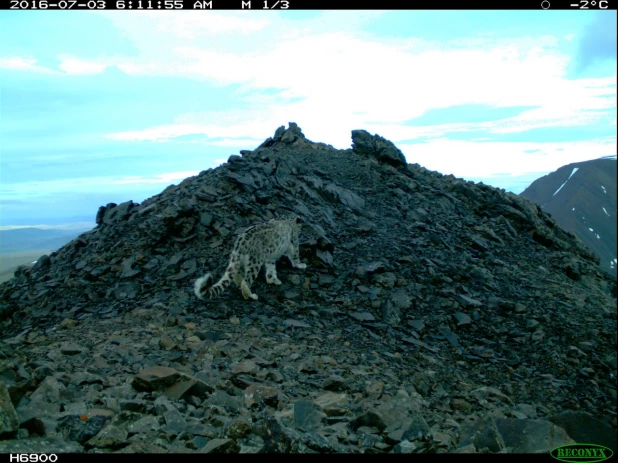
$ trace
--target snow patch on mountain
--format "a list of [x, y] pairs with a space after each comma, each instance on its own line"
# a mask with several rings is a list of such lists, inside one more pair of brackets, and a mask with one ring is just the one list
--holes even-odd
[[553, 196], [555, 196], [564, 186], [573, 175], [579, 168], [577, 167], [575, 167], [565, 182], [554, 192]]

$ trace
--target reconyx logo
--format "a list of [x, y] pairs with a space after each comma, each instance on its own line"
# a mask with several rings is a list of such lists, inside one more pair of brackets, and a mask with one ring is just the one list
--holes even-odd
[[556, 459], [563, 462], [584, 462], [588, 463], [601, 462], [612, 457], [613, 453], [611, 449], [600, 445], [592, 444], [579, 443], [577, 444], [570, 444], [554, 448], [550, 453], [551, 456]]

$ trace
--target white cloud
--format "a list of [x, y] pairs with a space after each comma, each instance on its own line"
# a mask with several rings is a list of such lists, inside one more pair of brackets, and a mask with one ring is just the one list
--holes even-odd
[[[484, 138], [467, 141], [448, 140], [448, 134], [478, 131], [496, 134], [516, 133], [539, 128], [566, 128], [594, 124], [615, 126], [616, 75], [607, 78], [575, 79], [566, 78], [571, 57], [560, 51], [564, 41], [574, 40], [574, 35], [497, 38], [493, 34], [440, 42], [414, 37], [404, 39], [380, 38], [362, 32], [361, 25], [380, 16], [382, 12], [323, 12], [309, 20], [290, 20], [274, 12], [210, 12], [188, 16], [185, 12], [141, 12], [138, 16], [117, 11], [100, 12], [134, 45], [131, 54], [89, 58], [59, 54], [61, 71], [70, 74], [96, 74], [113, 65], [132, 76], [164, 76], [195, 79], [207, 86], [235, 86], [235, 109], [169, 115], [170, 123], [141, 129], [107, 134], [108, 140], [195, 143], [253, 149], [278, 126], [295, 120], [310, 139], [342, 148], [350, 147], [350, 130], [362, 128], [394, 141], [408, 156], [408, 160], [445, 173], [471, 177], [488, 176], [508, 172], [551, 171], [564, 164], [616, 153], [616, 137], [593, 142], [551, 143], [497, 143]], [[409, 122], [431, 110], [463, 105], [483, 105], [496, 108], [531, 106], [515, 117], [478, 123], [454, 123], [419, 127], [409, 126]], [[40, 66], [32, 58], [7, 58], [0, 60], [0, 67], [38, 72], [59, 73]], [[138, 177], [105, 180], [126, 185], [169, 181], [166, 176]], [[434, 139], [422, 144], [406, 144], [399, 141], [422, 138]], [[521, 154], [528, 150], [539, 150], [533, 154]]]
[[[138, 75], [175, 75], [207, 79], [220, 85], [241, 85], [238, 97], [250, 108], [245, 110], [193, 112], [177, 117], [175, 123], [131, 132], [109, 134], [112, 139], [168, 141], [184, 135], [201, 134], [210, 137], [208, 144], [252, 149], [279, 125], [296, 121], [308, 138], [342, 148], [350, 147], [350, 130], [362, 128], [392, 140], [407, 154], [408, 160], [438, 171], [468, 178], [489, 177], [501, 174], [523, 175], [532, 172], [549, 172], [567, 163], [595, 158], [616, 152], [616, 139], [568, 143], [501, 143], [484, 140], [458, 141], [445, 138], [449, 133], [484, 132], [496, 134], [507, 134], [542, 128], [616, 123], [607, 120], [616, 101], [616, 77], [572, 80], [565, 77], [570, 58], [558, 50], [558, 39], [552, 36], [502, 39], [487, 37], [460, 40], [448, 43], [431, 42], [416, 38], [391, 40], [334, 31], [319, 33], [299, 25], [303, 32], [298, 34], [283, 28], [272, 28], [271, 46], [255, 49], [248, 43], [242, 53], [224, 50], [201, 42], [178, 42], [162, 49], [159, 59], [151, 53], [120, 66], [126, 72]], [[484, 105], [495, 108], [528, 106], [533, 107], [513, 117], [478, 123], [455, 123], [417, 127], [408, 125], [409, 121], [433, 109], [460, 105]], [[399, 140], [434, 139], [422, 144], [405, 144]], [[259, 93], [265, 89], [278, 89], [277, 95], [269, 96]], [[276, 40], [285, 34], [287, 40]]]
[[37, 60], [33, 58], [17, 57], [9, 57], [5, 58], [0, 58], [0, 69], [6, 69], [26, 71], [48, 74], [59, 74], [58, 72], [48, 68], [41, 66], [36, 65]]
[[413, 144], [398, 144], [409, 163], [417, 163], [431, 170], [437, 170], [444, 174], [452, 174], [458, 177], [472, 178], [497, 176], [507, 174], [515, 176], [535, 172], [551, 172], [566, 164], [599, 158], [615, 152], [616, 138], [611, 137], [605, 139], [590, 141], [547, 143], [523, 142], [494, 142], [480, 143], [442, 139], [433, 140], [429, 143]]
[[[98, 74], [104, 71], [108, 65], [104, 62], [93, 60], [86, 60], [66, 55], [58, 55], [57, 58], [61, 62], [59, 66], [60, 70], [67, 74], [77, 74], [81, 75], [92, 74]], [[33, 58], [23, 57], [10, 57], [6, 58], [0, 58], [0, 68], [5, 69], [28, 71], [38, 73], [59, 75], [63, 73], [57, 70], [42, 66], [37, 65], [37, 60]]]
[[172, 172], [155, 175], [150, 177], [134, 176], [124, 177], [113, 181], [114, 184], [141, 184], [166, 183], [170, 184], [176, 181], [181, 181], [188, 177], [194, 176], [200, 173], [197, 171], [185, 171], [183, 172]]
[[222, 140], [213, 141], [209, 143], [209, 145], [231, 147], [243, 149], [251, 149], [258, 146], [263, 142], [265, 137], [261, 139], [239, 138], [226, 138]]
[[105, 71], [107, 64], [103, 62], [99, 62], [94, 60], [86, 60], [66, 55], [60, 55], [57, 57], [61, 62], [59, 68], [67, 74], [78, 75], [100, 74]]
[[[182, 124], [177, 124], [155, 127], [137, 131], [118, 132], [106, 135], [106, 138], [121, 141], [140, 141], [171, 142], [183, 144], [201, 144], [213, 146], [219, 146], [232, 147], [240, 149], [251, 149], [262, 143], [265, 137], [257, 138], [248, 138], [245, 133], [238, 137], [234, 137], [234, 129], [239, 135], [238, 128], [234, 126], [226, 130], [224, 127], [212, 125]], [[189, 140], [183, 140], [182, 136], [201, 136], [205, 137]], [[217, 138], [213, 139], [208, 138], [208, 133], [215, 134]], [[272, 131], [272, 125], [268, 127], [268, 131]]]
[[251, 14], [241, 17], [242, 13], [240, 15], [218, 12], [210, 12], [207, 14], [185, 15], [187, 14], [165, 15], [161, 15], [157, 12], [148, 12], [156, 25], [156, 29], [162, 32], [169, 33], [179, 38], [192, 40], [201, 36], [210, 36], [234, 33], [249, 34], [267, 28], [271, 22], [266, 19], [257, 19]]
[[130, 131], [114, 133], [106, 135], [106, 138], [122, 141], [169, 141], [174, 138], [189, 135], [201, 134], [207, 137], [207, 126], [195, 124], [171, 124], [137, 131]]
[[[240, 149], [251, 149], [261, 143], [267, 135], [272, 133], [274, 127], [288, 122], [289, 111], [285, 108], [267, 107], [259, 110], [244, 110], [232, 109], [225, 111], [211, 111], [187, 113], [176, 118], [177, 123], [153, 127], [141, 130], [111, 133], [106, 135], [106, 138], [123, 141], [147, 141], [183, 143], [200, 143], [217, 146], [225, 146], [236, 147]], [[195, 140], [182, 140], [186, 136], [196, 136]], [[207, 122], [192, 122], [190, 121], [209, 121]]]
[[[73, 74], [102, 73], [106, 67], [115, 66], [129, 75], [184, 77], [207, 80], [220, 86], [239, 85], [238, 102], [249, 108], [245, 111], [236, 110], [223, 124], [217, 112], [196, 113], [174, 123], [135, 131], [109, 134], [109, 138], [119, 140], [169, 140], [179, 136], [199, 134], [233, 139], [240, 134], [260, 139], [277, 124], [303, 119], [303, 128], [311, 128], [321, 140], [337, 145], [345, 141], [333, 133], [334, 126], [337, 130], [375, 126], [378, 121], [392, 133], [409, 133], [402, 138], [411, 138], [415, 134], [440, 136], [446, 131], [488, 130], [494, 133], [511, 133], [546, 127], [568, 127], [601, 122], [607, 111], [615, 108], [616, 78], [571, 80], [564, 77], [571, 57], [558, 51], [559, 38], [550, 36], [497, 39], [490, 35], [447, 42], [428, 41], [420, 38], [394, 39], [379, 38], [359, 32], [359, 26], [379, 16], [382, 12], [346, 12], [347, 22], [338, 29], [333, 24], [342, 24], [343, 12], [323, 12], [312, 20], [292, 21], [261, 12], [210, 12], [206, 15], [187, 15], [180, 12], [144, 12], [138, 17], [115, 11], [99, 13], [110, 19], [139, 50], [137, 55], [87, 59], [60, 54], [62, 71]], [[469, 104], [495, 107], [526, 106], [535, 107], [513, 118], [481, 124], [453, 124], [428, 128], [407, 128], [403, 123], [434, 109]], [[278, 89], [275, 96], [260, 95], [263, 89]], [[23, 60], [17, 64], [30, 69], [36, 62]]]
[[188, 177], [199, 174], [199, 171], [183, 171], [179, 172], [168, 172], [147, 176], [112, 176], [84, 177], [23, 182], [7, 184], [3, 183], [0, 187], [0, 200], [26, 200], [43, 196], [51, 197], [56, 194], [71, 192], [72, 193], [110, 193], [110, 185], [136, 186], [148, 184], [167, 184], [178, 183]]
[[253, 38], [258, 33], [262, 33], [273, 42], [291, 39], [319, 31], [356, 31], [364, 24], [382, 15], [381, 11], [355, 11], [353, 15], [347, 11], [323, 11], [317, 16], [310, 19], [298, 20], [286, 20], [279, 12], [254, 10], [228, 12], [218, 11], [189, 15], [182, 11], [151, 12], [141, 11], [139, 18], [120, 11], [99, 11], [98, 14], [107, 18], [129, 39], [145, 54], [161, 45], [172, 47], [180, 43], [202, 39], [202, 46], [213, 46], [212, 40], [222, 37], [226, 40], [216, 42], [216, 48], [223, 49], [237, 48], [238, 40], [244, 40], [245, 44], [258, 48], [266, 44], [262, 41], [256, 42]]
[[[510, 133], [545, 127], [560, 127], [599, 123], [615, 105], [616, 78], [570, 80], [565, 78], [569, 57], [558, 52], [557, 38], [549, 36], [517, 39], [474, 38], [438, 44], [420, 39], [400, 40], [380, 39], [339, 32], [309, 33], [293, 36], [282, 26], [273, 28], [271, 40], [262, 47], [247, 43], [243, 52], [225, 51], [209, 42], [185, 41], [163, 44], [154, 37], [142, 56], [134, 59], [119, 59], [116, 63], [121, 70], [133, 75], [162, 75], [206, 79], [218, 85], [240, 85], [239, 100], [250, 105], [246, 115], [237, 110], [231, 124], [220, 123], [217, 113], [196, 113], [179, 124], [168, 125], [125, 134], [110, 134], [112, 138], [161, 140], [184, 134], [209, 132], [210, 136], [226, 133], [263, 137], [246, 131], [258, 127], [257, 121], [251, 119], [259, 105], [259, 120], [268, 122], [268, 133], [273, 125], [304, 118], [303, 128], [311, 126], [324, 142], [336, 124], [338, 129], [367, 127], [378, 121], [392, 132], [432, 132], [439, 136], [441, 130], [467, 131], [474, 128], [495, 133]], [[433, 109], [469, 104], [495, 107], [528, 106], [536, 107], [513, 118], [473, 125], [459, 124], [439, 127], [407, 129], [402, 124]], [[269, 97], [259, 93], [265, 89], [278, 89], [276, 95]], [[287, 40], [276, 40], [281, 34], [288, 34]], [[372, 57], [380, 57], [375, 64]]]

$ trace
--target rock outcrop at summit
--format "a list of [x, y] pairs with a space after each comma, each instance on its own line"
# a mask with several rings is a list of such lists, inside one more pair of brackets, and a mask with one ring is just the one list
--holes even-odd
[[[598, 269], [596, 256], [532, 202], [502, 190], [440, 174], [409, 163], [391, 142], [363, 131], [353, 131], [353, 149], [341, 150], [308, 140], [292, 122], [254, 150], [243, 150], [223, 165], [187, 179], [138, 204], [130, 201], [100, 207], [96, 227], [0, 286], [0, 453], [22, 453], [23, 449], [54, 452], [149, 452], [254, 453], [258, 452], [383, 453], [546, 452], [559, 445], [575, 442], [595, 443], [616, 449], [616, 281]], [[300, 273], [282, 258], [277, 266], [281, 286], [267, 285], [261, 276], [252, 286], [260, 295], [259, 301], [245, 301], [237, 290], [210, 301], [198, 301], [191, 288], [198, 275], [223, 271], [236, 236], [249, 226], [292, 211], [304, 220], [299, 254], [308, 267]]]
[[380, 162], [381, 160], [394, 166], [405, 166], [407, 163], [406, 159], [402, 152], [391, 142], [377, 135], [370, 135], [367, 131], [361, 130], [352, 130], [352, 148], [355, 153], [376, 157]]

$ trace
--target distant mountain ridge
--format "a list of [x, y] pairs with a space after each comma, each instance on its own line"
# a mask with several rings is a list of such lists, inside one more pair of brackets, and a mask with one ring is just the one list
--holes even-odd
[[521, 196], [540, 205], [544, 211], [550, 213], [559, 225], [577, 235], [600, 259], [600, 268], [616, 276], [616, 237], [617, 233], [616, 220], [617, 209], [616, 196], [616, 156], [588, 161], [568, 164], [549, 174], [538, 179], [522, 192]]
[[69, 230], [63, 229], [44, 229], [32, 227], [7, 230], [0, 230], [0, 254], [6, 254], [47, 249], [57, 249], [66, 244], [83, 232], [83, 230], [73, 229]]

